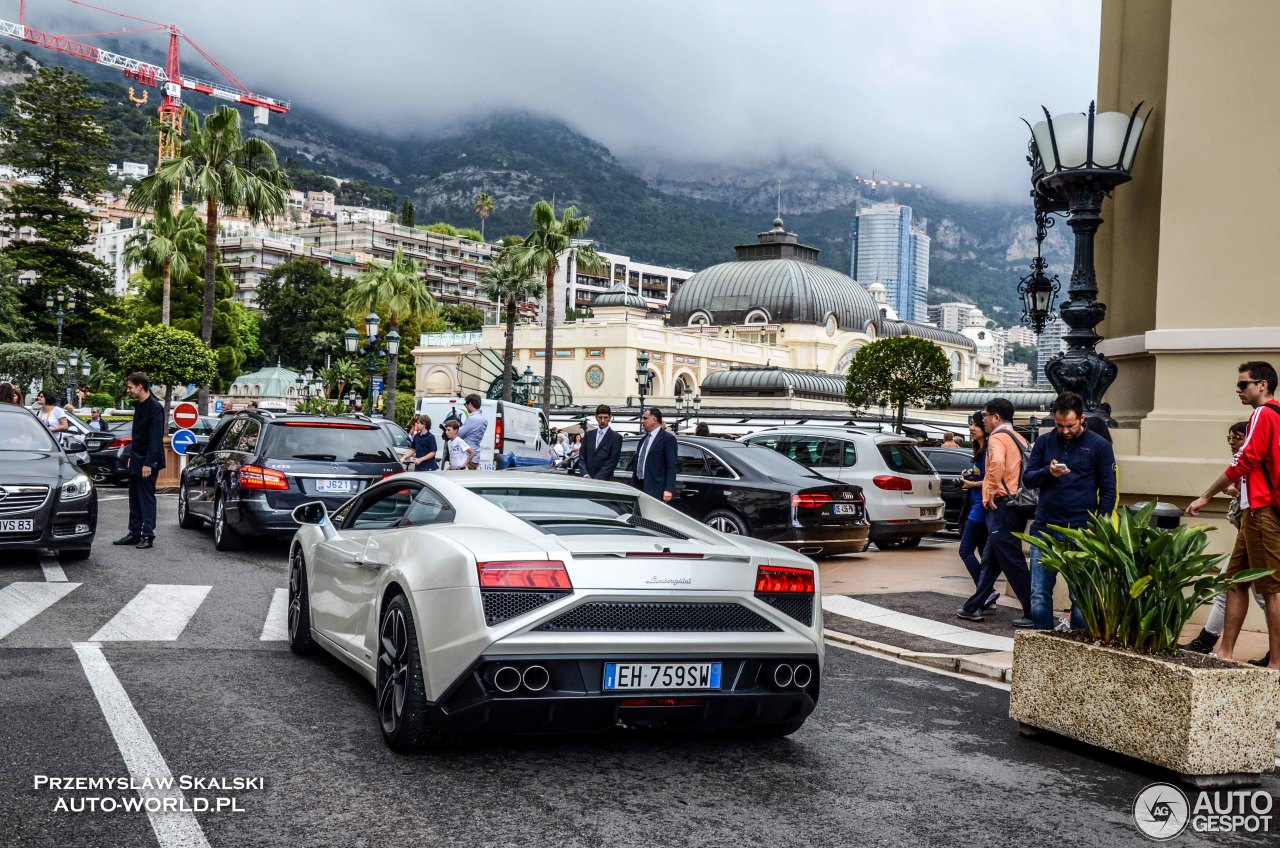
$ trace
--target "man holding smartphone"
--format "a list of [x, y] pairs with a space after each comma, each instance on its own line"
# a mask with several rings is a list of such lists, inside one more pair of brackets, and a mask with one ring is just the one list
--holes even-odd
[[[1039, 501], [1030, 533], [1060, 537], [1048, 529], [1050, 525], [1074, 528], [1086, 526], [1092, 514], [1110, 515], [1114, 511], [1117, 497], [1116, 464], [1111, 443], [1085, 426], [1083, 400], [1078, 393], [1066, 392], [1059, 395], [1053, 406], [1055, 428], [1037, 439], [1031, 451], [1023, 478], [1024, 485], [1039, 488]], [[1053, 600], [1056, 574], [1041, 566], [1041, 552], [1033, 545], [1030, 557], [1031, 583], [1031, 616], [1036, 629], [1054, 629]], [[1071, 628], [1082, 629], [1083, 624], [1072, 599]]]

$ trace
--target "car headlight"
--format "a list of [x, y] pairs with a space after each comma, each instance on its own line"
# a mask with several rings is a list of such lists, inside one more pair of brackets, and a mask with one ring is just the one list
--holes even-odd
[[93, 485], [89, 477], [83, 474], [78, 474], [75, 478], [61, 485], [60, 490], [60, 497], [63, 502], [78, 499], [88, 496], [93, 489]]

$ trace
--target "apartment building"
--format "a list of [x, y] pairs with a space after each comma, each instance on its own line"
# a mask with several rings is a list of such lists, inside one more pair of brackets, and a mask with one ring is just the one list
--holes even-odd
[[[581, 311], [590, 308], [594, 300], [618, 283], [626, 283], [629, 291], [643, 298], [651, 312], [661, 312], [679, 288], [694, 272], [687, 270], [649, 264], [633, 260], [628, 256], [601, 251], [597, 251], [605, 262], [605, 267], [597, 271], [586, 271], [577, 264], [576, 253], [570, 253], [557, 268], [554, 285], [559, 305], [557, 320], [563, 321], [565, 313], [570, 308]], [[579, 246], [592, 244], [588, 241], [580, 241]]]

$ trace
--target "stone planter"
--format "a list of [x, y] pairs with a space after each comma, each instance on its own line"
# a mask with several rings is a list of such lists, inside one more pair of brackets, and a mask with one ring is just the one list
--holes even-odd
[[1048, 632], [1018, 632], [1015, 639], [1009, 713], [1027, 736], [1047, 731], [1169, 769], [1193, 786], [1250, 785], [1275, 768], [1277, 720], [1280, 716], [1280, 684], [1274, 671], [1195, 655], [1187, 659], [1191, 665], [1077, 641]]

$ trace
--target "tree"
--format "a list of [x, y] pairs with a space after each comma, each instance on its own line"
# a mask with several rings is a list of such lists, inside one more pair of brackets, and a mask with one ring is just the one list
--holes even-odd
[[321, 377], [331, 396], [341, 399], [349, 388], [362, 392], [364, 387], [364, 372], [352, 358], [344, 358], [333, 362], [332, 366], [326, 368], [321, 371]]
[[512, 375], [514, 356], [514, 335], [519, 303], [537, 299], [542, 293], [542, 276], [526, 268], [518, 268], [500, 254], [481, 278], [479, 289], [486, 298], [505, 307], [505, 346], [503, 362], [502, 400], [512, 401]]
[[485, 222], [490, 215], [494, 211], [495, 205], [494, 199], [488, 193], [482, 192], [475, 197], [474, 208], [481, 220], [481, 241], [484, 241], [484, 234]]
[[335, 331], [324, 330], [315, 333], [312, 338], [314, 352], [324, 357], [324, 368], [330, 368], [332, 354], [343, 349], [343, 340], [341, 334]]
[[171, 324], [171, 280], [175, 276], [182, 280], [190, 273], [204, 253], [206, 236], [203, 225], [192, 207], [187, 206], [175, 216], [168, 208], [157, 210], [155, 218], [141, 225], [125, 244], [123, 258], [127, 268], [140, 268], [146, 277], [162, 280], [161, 324]]
[[120, 346], [120, 361], [122, 369], [127, 373], [139, 371], [146, 373], [153, 383], [165, 385], [165, 420], [168, 420], [173, 386], [182, 386], [187, 384], [208, 385], [214, 380], [218, 359], [210, 348], [191, 332], [164, 325], [151, 324], [139, 329]]
[[[376, 312], [386, 323], [386, 330], [397, 329], [407, 318], [424, 316], [435, 311], [437, 307], [435, 298], [428, 290], [416, 260], [404, 258], [402, 250], [398, 248], [390, 265], [370, 268], [358, 279], [347, 295], [346, 304], [349, 313], [362, 324], [365, 313]], [[389, 358], [385, 384], [385, 417], [394, 419], [399, 357], [398, 352]]]
[[51, 384], [54, 378], [56, 364], [60, 356], [60, 350], [50, 345], [28, 342], [0, 343], [0, 373], [8, 376], [18, 387], [20, 391], [25, 392], [31, 383], [38, 380], [43, 384]]
[[522, 243], [510, 249], [510, 261], [523, 271], [545, 275], [545, 355], [542, 403], [543, 414], [550, 418], [550, 391], [554, 358], [554, 336], [555, 314], [554, 277], [561, 258], [576, 250], [578, 266], [587, 271], [598, 271], [604, 267], [604, 261], [590, 246], [574, 247], [573, 241], [583, 238], [590, 224], [588, 216], [578, 216], [575, 206], [566, 208], [561, 219], [557, 219], [552, 205], [543, 199], [534, 205], [530, 217], [532, 230]]
[[[270, 364], [279, 361], [294, 366], [306, 366], [317, 353], [316, 336], [324, 333], [340, 335], [349, 324], [344, 305], [344, 299], [350, 287], [349, 281], [332, 275], [314, 259], [297, 259], [279, 265], [258, 284], [257, 303], [261, 316], [260, 343], [264, 360]], [[336, 342], [330, 349], [338, 350], [341, 342]]]
[[69, 202], [70, 198], [91, 203], [105, 186], [106, 166], [112, 145], [99, 120], [103, 102], [88, 95], [88, 81], [62, 68], [45, 68], [4, 94], [5, 119], [0, 125], [0, 163], [31, 179], [14, 182], [4, 193], [4, 206], [14, 233], [29, 228], [35, 235], [15, 239], [4, 250], [18, 272], [34, 271], [36, 281], [19, 289], [20, 314], [34, 320], [44, 336], [54, 338], [54, 318], [46, 313], [45, 299], [60, 289], [77, 300], [77, 309], [64, 316], [64, 334], [103, 356], [115, 354], [110, 315], [106, 314], [115, 299], [104, 267], [80, 247], [90, 242], [90, 214]]
[[411, 227], [415, 227], [415, 207], [407, 196], [403, 200], [399, 216], [399, 223], [404, 226]]
[[455, 332], [475, 332], [482, 329], [484, 322], [484, 310], [469, 304], [453, 304], [440, 307], [443, 317], [452, 327]]
[[[279, 168], [273, 148], [263, 140], [243, 137], [240, 112], [231, 106], [220, 107], [201, 122], [195, 111], [185, 106], [181, 134], [167, 127], [161, 131], [178, 136], [179, 156], [160, 165], [154, 173], [138, 182], [129, 196], [132, 208], [155, 211], [172, 207], [174, 200], [184, 192], [193, 199], [205, 201], [204, 298], [200, 338], [207, 344], [212, 343], [216, 293], [217, 239], [219, 207], [242, 207], [249, 220], [264, 221], [284, 212], [288, 180]], [[200, 412], [206, 415], [208, 406], [207, 388], [201, 387]]]
[[31, 322], [24, 313], [20, 288], [17, 279], [16, 269], [12, 259], [4, 253], [0, 253], [0, 344], [21, 341], [31, 338], [32, 330]]
[[1020, 345], [1014, 344], [1009, 346], [1005, 358], [1006, 364], [1012, 364], [1021, 363], [1026, 365], [1033, 375], [1036, 374], [1038, 349], [1032, 345]]
[[850, 364], [846, 384], [846, 398], [853, 411], [874, 406], [892, 406], [895, 411], [895, 431], [900, 430], [907, 405], [929, 402], [942, 406], [950, 405], [952, 382], [947, 357], [937, 345], [926, 339], [910, 337], [898, 337], [879, 340], [866, 345], [859, 350]]

